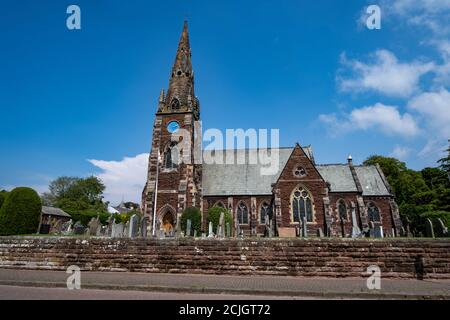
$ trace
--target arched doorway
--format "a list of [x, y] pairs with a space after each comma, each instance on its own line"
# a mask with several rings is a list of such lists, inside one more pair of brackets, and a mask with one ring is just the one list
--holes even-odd
[[174, 234], [176, 222], [175, 215], [174, 211], [171, 208], [167, 207], [166, 208], [162, 210], [159, 216], [159, 229], [163, 231], [166, 236], [170, 236]]

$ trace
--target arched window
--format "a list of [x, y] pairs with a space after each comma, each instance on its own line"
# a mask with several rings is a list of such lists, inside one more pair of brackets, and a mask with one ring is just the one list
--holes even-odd
[[271, 209], [270, 206], [268, 202], [263, 202], [260, 209], [260, 222], [261, 224], [265, 224], [266, 223], [265, 218], [266, 220], [266, 214], [270, 219], [271, 211], [270, 213]]
[[369, 203], [368, 206], [368, 213], [369, 221], [376, 222], [381, 222], [380, 212], [379, 211], [378, 207], [374, 206], [376, 205], [372, 203]]
[[166, 150], [164, 154], [164, 167], [167, 169], [174, 169], [178, 167], [179, 161], [179, 153], [178, 146], [174, 143], [173, 142]]
[[342, 200], [341, 199], [338, 203], [338, 209], [339, 217], [341, 221], [346, 220], [347, 220], [347, 210], [345, 202]]
[[239, 224], [247, 224], [249, 223], [248, 210], [248, 209], [244, 202], [240, 202], [237, 209], [237, 217]]
[[218, 201], [220, 202], [215, 203], [214, 207], [225, 208], [225, 206], [222, 201]]
[[303, 187], [297, 187], [293, 192], [291, 196], [292, 210], [292, 218], [294, 222], [301, 222], [302, 217], [306, 217], [307, 222], [313, 222], [313, 201], [310, 192]]
[[180, 108], [180, 103], [178, 99], [174, 98], [171, 103], [171, 109], [174, 110], [179, 110]]

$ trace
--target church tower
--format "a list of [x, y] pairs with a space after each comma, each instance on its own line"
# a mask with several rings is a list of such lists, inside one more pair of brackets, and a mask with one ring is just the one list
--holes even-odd
[[194, 165], [194, 139], [195, 123], [200, 117], [200, 104], [194, 93], [194, 73], [192, 69], [191, 52], [187, 22], [185, 22], [170, 77], [169, 86], [167, 92], [161, 91], [158, 102], [158, 106], [154, 121], [152, 143], [149, 161], [147, 182], [142, 194], [142, 204], [144, 215], [148, 224], [148, 228], [154, 234], [159, 230], [163, 230], [168, 233], [177, 228], [182, 212], [188, 207], [200, 207], [201, 189], [201, 165]]

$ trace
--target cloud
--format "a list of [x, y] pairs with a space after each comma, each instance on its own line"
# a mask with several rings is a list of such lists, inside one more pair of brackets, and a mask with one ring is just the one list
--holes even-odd
[[444, 35], [450, 33], [450, 27], [448, 23], [450, 16], [450, 1], [446, 0], [398, 0], [394, 1], [390, 0], [384, 0], [380, 3], [381, 5], [384, 18], [385, 17], [397, 19], [411, 26], [424, 27], [432, 31], [436, 35]]
[[424, 119], [430, 129], [430, 133], [435, 137], [438, 136], [444, 139], [450, 138], [450, 92], [443, 88], [439, 91], [422, 93], [411, 100], [408, 104], [408, 108], [420, 114]]
[[407, 113], [401, 115], [396, 106], [390, 106], [378, 103], [374, 105], [352, 110], [350, 114], [344, 115], [343, 119], [339, 119], [335, 114], [323, 114], [319, 116], [319, 120], [329, 126], [333, 134], [337, 134], [340, 132], [347, 132], [357, 130], [378, 130], [389, 135], [397, 135], [409, 137], [417, 135], [420, 131], [415, 121], [411, 115]]
[[345, 53], [341, 54], [341, 64], [351, 73], [347, 78], [339, 74], [337, 78], [341, 90], [346, 92], [351, 91], [359, 92], [364, 91], [373, 91], [394, 97], [410, 97], [418, 88], [420, 77], [434, 69], [434, 63], [429, 62], [425, 63], [420, 62], [400, 63], [395, 55], [391, 52], [387, 50], [378, 50], [371, 55], [372, 59], [372, 63], [366, 63], [356, 60], [347, 60]]
[[92, 164], [103, 171], [95, 175], [102, 180], [106, 187], [105, 194], [105, 199], [113, 204], [117, 204], [123, 199], [126, 201], [132, 201], [140, 203], [141, 198], [141, 194], [147, 178], [148, 153], [145, 153], [134, 156], [136, 157], [126, 157], [119, 161], [91, 160], [87, 160]]
[[407, 147], [403, 147], [398, 145], [396, 145], [392, 152], [391, 151], [390, 156], [396, 158], [400, 160], [404, 160], [407, 159], [410, 154], [412, 150], [411, 149]]

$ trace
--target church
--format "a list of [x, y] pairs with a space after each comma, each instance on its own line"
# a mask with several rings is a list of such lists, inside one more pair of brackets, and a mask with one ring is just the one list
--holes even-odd
[[[379, 166], [368, 166], [354, 165], [351, 156], [342, 164], [316, 164], [311, 146], [298, 145], [271, 150], [279, 155], [278, 171], [268, 175], [260, 175], [260, 163], [205, 164], [192, 161], [175, 161], [174, 153], [177, 149], [178, 142], [173, 140], [173, 133], [181, 129], [188, 134], [182, 138], [194, 141], [196, 131], [194, 123], [200, 120], [200, 103], [194, 92], [194, 73], [192, 68], [188, 26], [185, 22], [171, 73], [167, 92], [161, 91], [155, 116], [149, 161], [147, 182], [142, 193], [142, 207], [144, 216], [153, 235], [158, 230], [168, 232], [175, 229], [184, 210], [189, 207], [198, 207], [202, 214], [202, 229], [207, 232], [207, 215], [210, 208], [216, 206], [228, 209], [233, 218], [232, 235], [263, 236], [269, 234], [278, 237], [304, 237], [308, 236], [349, 237], [371, 236], [376, 237], [391, 237], [404, 235], [398, 208], [391, 189]], [[247, 160], [255, 149], [224, 150], [225, 156], [234, 158], [242, 152]], [[187, 156], [193, 158], [194, 150]]]

